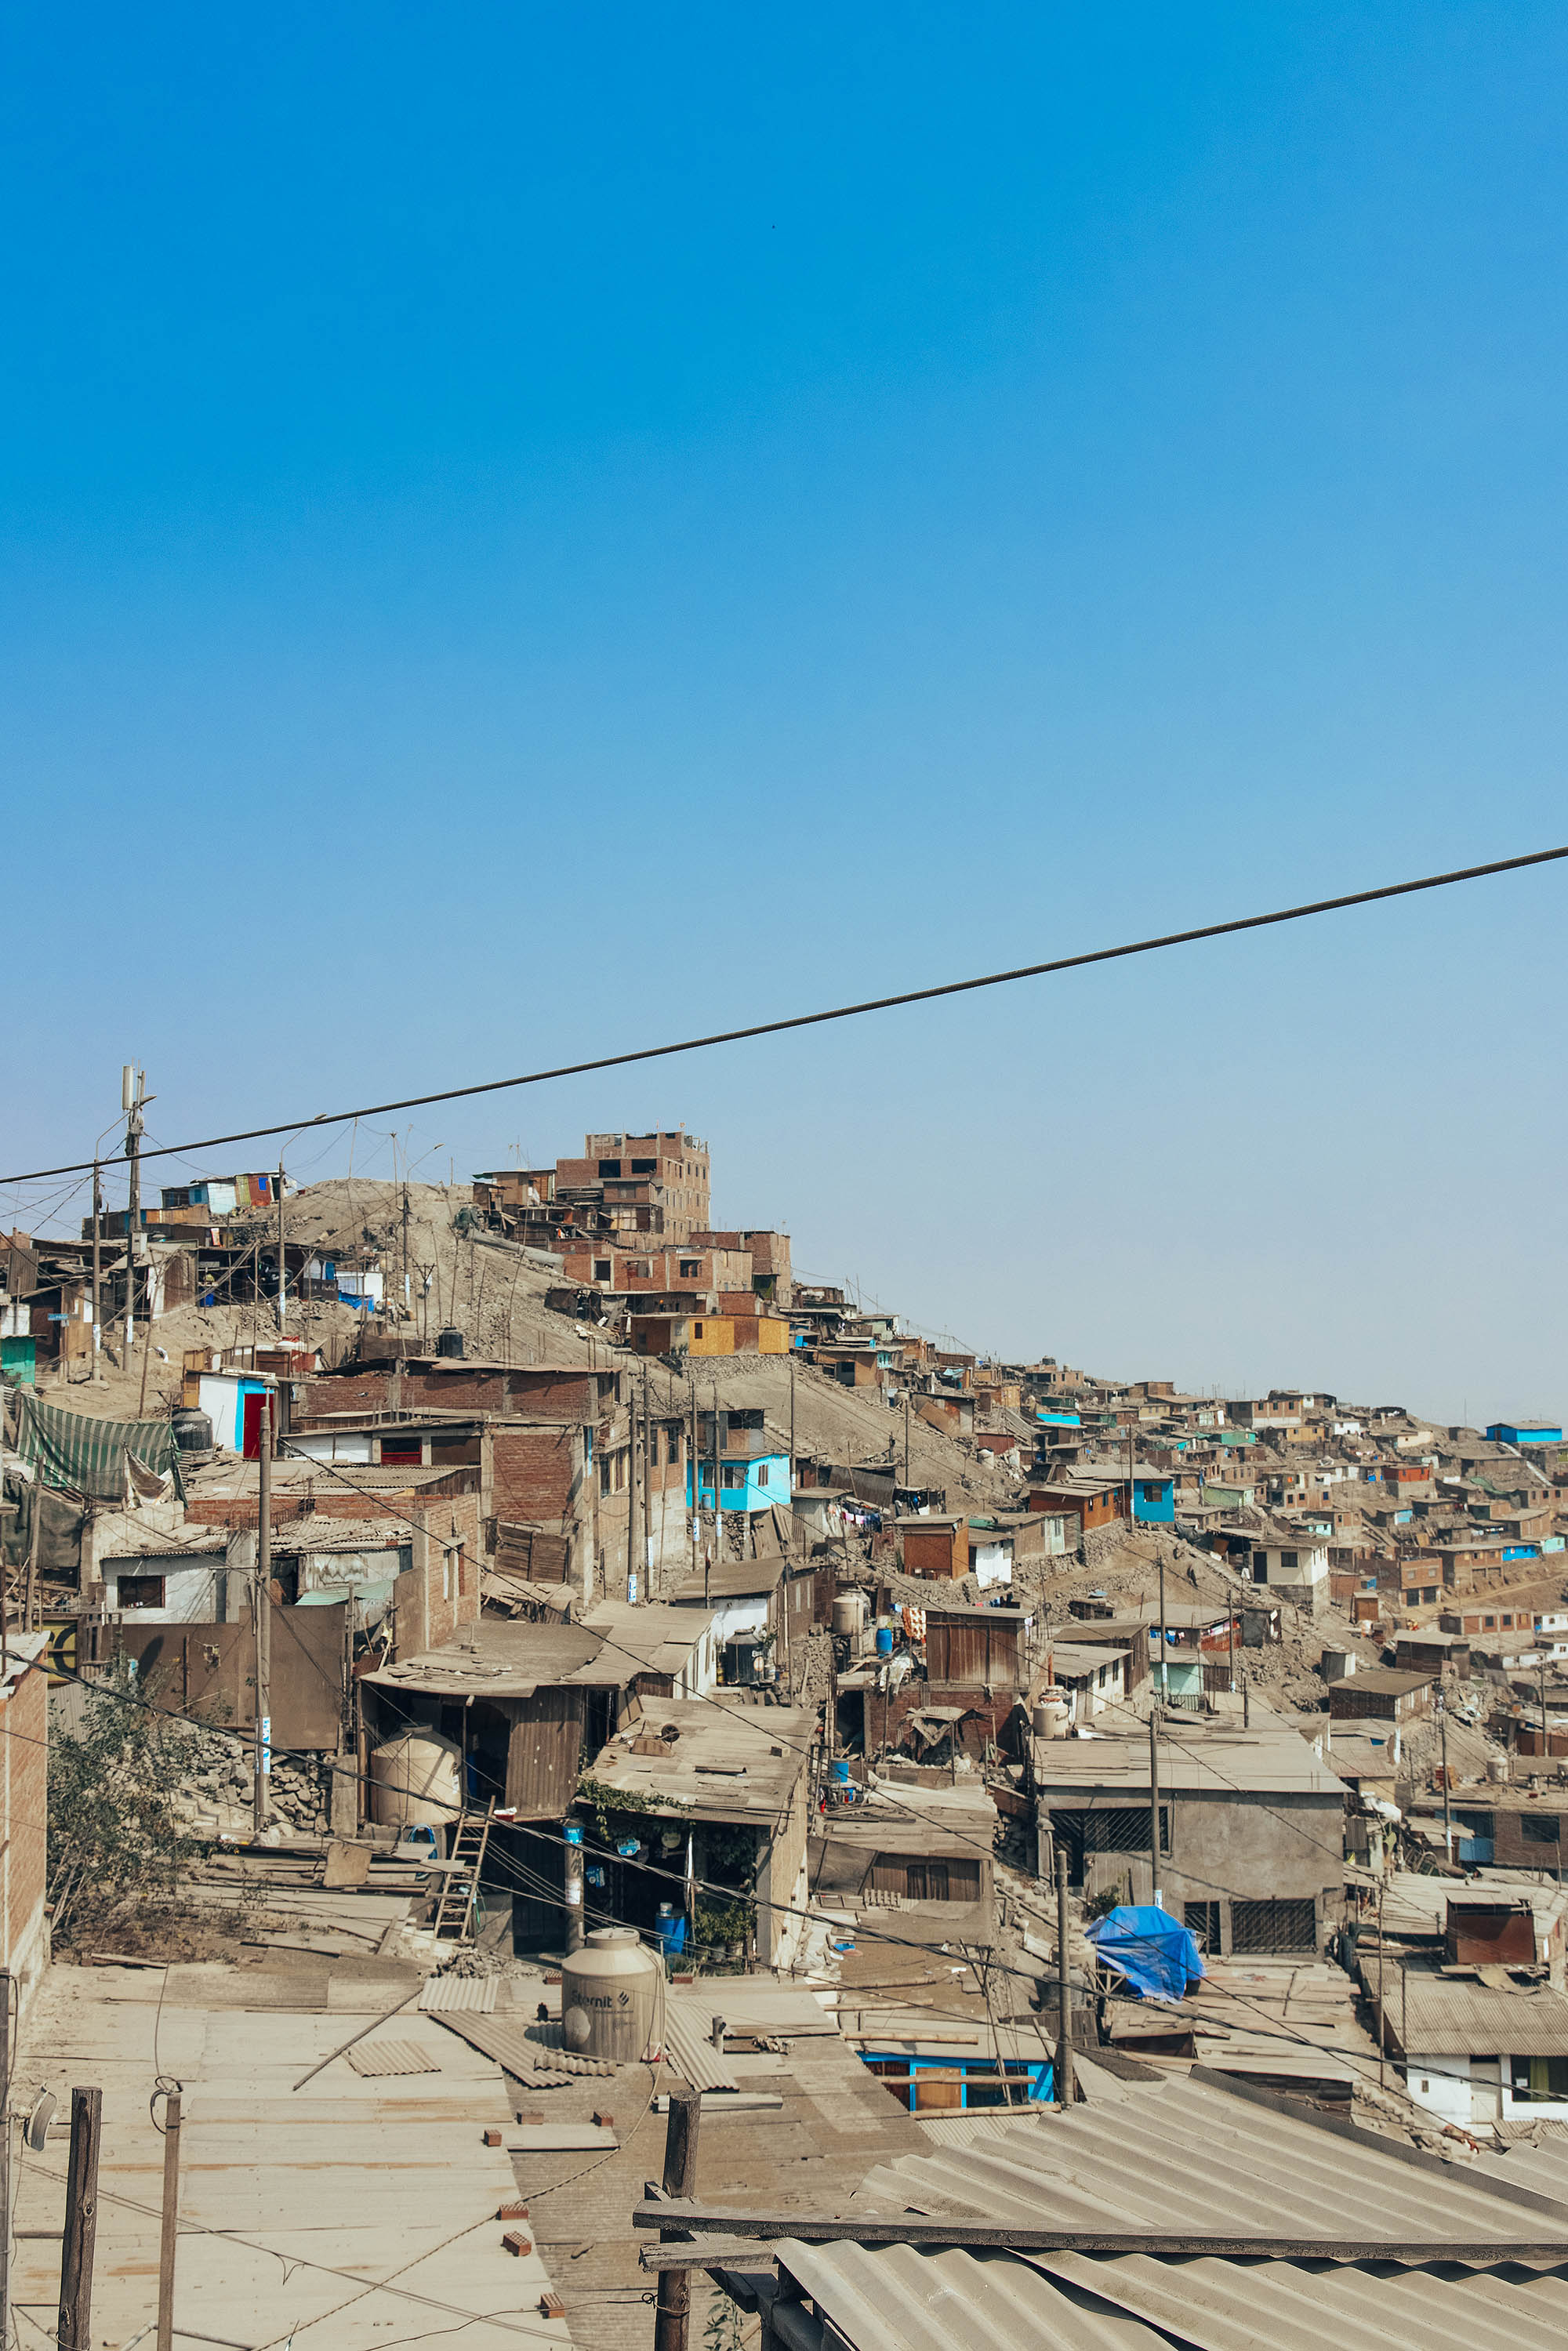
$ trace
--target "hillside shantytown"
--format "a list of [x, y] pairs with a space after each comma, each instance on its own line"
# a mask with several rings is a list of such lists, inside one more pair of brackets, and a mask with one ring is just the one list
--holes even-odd
[[1145, 1368], [986, 1361], [794, 1263], [789, 1232], [717, 1218], [709, 1144], [685, 1130], [595, 1133], [547, 1166], [497, 1165], [464, 1180], [292, 1182], [286, 1167], [143, 1182], [131, 1089], [130, 1204], [0, 1240], [5, 1625], [0, 1635], [9, 2312], [63, 2342], [389, 2343], [821, 2346], [982, 2342], [1291, 2343], [1354, 2326], [1393, 2343], [1559, 2339], [1567, 2307], [1537, 2293], [1568, 2260], [1568, 1444], [1537, 1398], [1482, 1427], [1437, 1426], [1401, 1404], [1277, 1386], [1251, 1397], [1191, 1394]]

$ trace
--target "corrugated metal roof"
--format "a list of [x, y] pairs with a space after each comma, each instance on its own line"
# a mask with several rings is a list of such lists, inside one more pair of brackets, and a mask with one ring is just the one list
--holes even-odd
[[364, 2040], [346, 2053], [349, 2064], [361, 2076], [381, 2076], [421, 2074], [440, 2071], [439, 2064], [424, 2047], [412, 2040], [388, 2038]]
[[1389, 1985], [1385, 2003], [1389, 2024], [1406, 2051], [1459, 2055], [1568, 2055], [1568, 1996], [1546, 1985], [1503, 1991], [1480, 1982], [1405, 1970], [1403, 1982]]
[[1437, 2344], [1462, 2345], [1465, 2351], [1557, 2351], [1568, 2328], [1568, 2271], [1458, 2273], [1364, 2265], [1316, 2268], [1292, 2263], [1051, 2254], [1028, 2257], [907, 2247], [808, 2246], [788, 2239], [775, 2247], [779, 2261], [853, 2351], [1156, 2351], [1173, 2342], [1198, 2351], [1429, 2351]]
[[445, 1974], [428, 1978], [421, 1992], [418, 2006], [425, 2013], [441, 2014], [455, 2011], [488, 2015], [496, 2010], [499, 1979], [494, 1976], [466, 1977]]
[[[1495, 2164], [1482, 2173], [1434, 2159], [1413, 2161], [1407, 2149], [1322, 2128], [1232, 2092], [1175, 2079], [1156, 2084], [1130, 2084], [1113, 2104], [1078, 2105], [969, 2147], [953, 2147], [873, 2170], [863, 2185], [866, 2203], [883, 2210], [965, 2210], [996, 2220], [1134, 2231], [1222, 2232], [1232, 2236], [1314, 2233], [1343, 2239], [1487, 2238], [1515, 2233], [1522, 2207], [1503, 2194]], [[1568, 2241], [1567, 2197], [1558, 2211], [1525, 2205], [1529, 2234]]]
[[672, 1995], [666, 1999], [663, 2037], [666, 2059], [692, 2088], [703, 2091], [733, 2091], [738, 2086], [732, 2066], [709, 2038], [714, 2014], [722, 2012], [712, 1997], [684, 1999]]

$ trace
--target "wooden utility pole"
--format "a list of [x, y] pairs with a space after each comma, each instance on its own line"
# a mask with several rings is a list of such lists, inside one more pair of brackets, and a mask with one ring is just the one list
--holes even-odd
[[705, 1604], [711, 1599], [711, 1566], [716, 1559], [722, 1531], [722, 1445], [717, 1383], [716, 1379], [712, 1384], [712, 1395], [714, 1434], [714, 1509], [715, 1523], [713, 1551], [708, 1556], [709, 1572], [705, 1578]]
[[14, 1979], [8, 1970], [0, 1970], [0, 2344], [10, 2345], [10, 2215], [11, 2211], [9, 2091], [13, 2066], [11, 2042], [11, 2001]]
[[91, 1380], [94, 1384], [101, 1382], [101, 1202], [100, 1163], [95, 1155], [92, 1176], [92, 1286], [91, 1298], [93, 1321]]
[[1071, 2106], [1074, 2098], [1071, 2021], [1071, 1980], [1069, 1953], [1069, 1908], [1067, 1854], [1059, 1844], [1055, 1858], [1057, 1908], [1059, 2041], [1056, 2068], [1056, 2102], [1059, 2107]]
[[655, 1541], [653, 1499], [657, 1446], [651, 1405], [649, 1374], [644, 1370], [643, 1387], [643, 1456], [644, 1464], [643, 1552], [643, 1597], [650, 1602], [653, 1598], [653, 1555]]
[[142, 1129], [143, 1073], [133, 1065], [124, 1065], [122, 1071], [122, 1106], [126, 1114], [125, 1151], [129, 1161], [129, 1199], [127, 1230], [127, 1289], [125, 1323], [125, 1343], [128, 1353], [135, 1343], [135, 1298], [136, 1241], [140, 1217], [140, 1145]]
[[1162, 1887], [1160, 1859], [1160, 1797], [1157, 1712], [1152, 1710], [1149, 1720], [1151, 1854], [1152, 1857], [1152, 1898], [1156, 1907], [1160, 1907]]
[[1228, 1621], [1228, 1676], [1230, 1694], [1234, 1695], [1236, 1688], [1235, 1647], [1235, 1608], [1232, 1603]]
[[74, 2087], [73, 2092], [57, 2336], [58, 2351], [91, 2351], [90, 2313], [96, 2230], [99, 2161], [101, 2133], [101, 2090], [96, 2087]]
[[1445, 1856], [1447, 1861], [1452, 1862], [1451, 1796], [1448, 1755], [1447, 1708], [1440, 1694], [1438, 1703], [1443, 1786], [1443, 1802], [1445, 1834]]
[[1542, 1655], [1539, 1667], [1539, 1698], [1541, 1723], [1542, 1754], [1544, 1759], [1550, 1756], [1550, 1750], [1545, 1678], [1545, 1660]]
[[695, 1375], [688, 1358], [689, 1405], [690, 1424], [689, 1437], [689, 1459], [691, 1488], [690, 1540], [690, 1571], [695, 1579], [699, 1562], [700, 1517], [700, 1467], [697, 1405]]
[[638, 1416], [634, 1381], [628, 1372], [628, 1516], [626, 1547], [626, 1593], [629, 1601], [636, 1597], [637, 1442], [638, 1435]]
[[156, 2351], [173, 2351], [173, 2304], [180, 2168], [181, 2093], [177, 2090], [168, 2093], [165, 2102], [164, 2145]]
[[906, 1381], [904, 1401], [904, 1481], [906, 1492], [910, 1486], [911, 1398]]
[[1378, 2077], [1380, 2090], [1385, 2086], [1386, 2070], [1385, 2052], [1386, 2035], [1384, 1999], [1385, 1964], [1384, 1912], [1385, 1879], [1380, 1877], [1377, 1903], [1377, 1928], [1378, 1938], [1376, 1991], [1378, 2017]]
[[[664, 2197], [692, 2200], [695, 2189], [702, 2093], [689, 2088], [671, 2086], [662, 2187]], [[690, 2272], [662, 2271], [658, 2283], [653, 2351], [688, 2351], [690, 2301]], [[680, 2241], [685, 2233], [678, 2230], [661, 2230], [661, 2242]]]
[[271, 1423], [271, 1391], [265, 1391], [258, 1418], [258, 1522], [254, 1606], [255, 1657], [255, 1708], [253, 1830], [257, 1839], [263, 1834], [267, 1820], [267, 1782], [270, 1771], [270, 1604], [272, 1429]]
[[1161, 1664], [1159, 1698], [1162, 1704], [1166, 1702], [1168, 1695], [1168, 1677], [1166, 1606], [1166, 1562], [1162, 1552], [1159, 1561], [1159, 1625]]
[[284, 1170], [280, 1164], [276, 1176], [277, 1236], [278, 1277], [277, 1298], [277, 1328], [280, 1335], [285, 1332], [287, 1315], [287, 1275], [284, 1215]]

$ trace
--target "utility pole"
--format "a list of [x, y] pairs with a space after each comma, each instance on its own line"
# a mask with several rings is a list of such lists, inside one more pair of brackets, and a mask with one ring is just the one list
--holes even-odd
[[1541, 1720], [1542, 1754], [1543, 1758], [1549, 1758], [1550, 1750], [1545, 1678], [1545, 1660], [1542, 1655], [1539, 1667], [1539, 1699]]
[[1071, 2105], [1074, 2095], [1071, 2022], [1071, 1982], [1068, 1938], [1069, 1927], [1068, 1866], [1065, 1848], [1059, 1843], [1055, 1858], [1057, 1908], [1059, 2037], [1056, 2070], [1056, 2103], [1061, 2109]]
[[173, 2305], [180, 2170], [181, 2092], [170, 2091], [165, 2098], [164, 2150], [156, 2345], [155, 2351], [173, 2351]]
[[258, 1420], [258, 1514], [255, 1598], [255, 1714], [253, 1829], [258, 1840], [266, 1830], [267, 1815], [267, 1782], [270, 1771], [270, 1697], [269, 1692], [272, 1427], [271, 1423], [271, 1391], [265, 1391]]
[[1439, 1693], [1438, 1705], [1443, 1784], [1443, 1803], [1445, 1835], [1445, 1858], [1451, 1864], [1453, 1858], [1451, 1816], [1450, 1786], [1448, 1755], [1447, 1708]]
[[1152, 1856], [1152, 1898], [1155, 1907], [1163, 1907], [1160, 1857], [1160, 1796], [1157, 1712], [1152, 1709], [1149, 1720], [1151, 1849]]
[[629, 1602], [637, 1597], [636, 1568], [637, 1457], [638, 1419], [635, 1388], [632, 1375], [628, 1372], [628, 1515], [626, 1557], [626, 1592]]
[[713, 1552], [709, 1555], [709, 1572], [705, 1580], [705, 1604], [711, 1598], [711, 1565], [716, 1557], [722, 1531], [722, 1446], [717, 1384], [716, 1379], [712, 1384], [712, 1395], [714, 1427], [714, 1505], [715, 1525]]
[[285, 1332], [287, 1315], [287, 1270], [285, 1250], [284, 1200], [285, 1175], [280, 1164], [276, 1177], [278, 1281], [277, 1295], [277, 1328], [280, 1335]]
[[0, 1970], [0, 2343], [8, 2346], [11, 2340], [10, 2315], [10, 2243], [11, 2240], [10, 2138], [9, 2093], [13, 2064], [11, 2043], [11, 1999], [14, 1979], [8, 1970]]
[[690, 1424], [688, 1454], [691, 1487], [690, 1535], [690, 1573], [695, 1579], [699, 1564], [700, 1512], [700, 1468], [697, 1406], [695, 1374], [688, 1356], [689, 1408]]
[[74, 2087], [73, 2092], [57, 2336], [58, 2351], [91, 2351], [90, 2312], [96, 2234], [99, 2160], [101, 2134], [101, 2089], [95, 2087]]
[[1166, 1561], [1162, 1551], [1159, 1561], [1159, 1625], [1161, 1665], [1160, 1703], [1165, 1704], [1168, 1698], [1167, 1640], [1166, 1613]]
[[1386, 2074], [1385, 2062], [1386, 2035], [1384, 2000], [1385, 1964], [1384, 1910], [1385, 1879], [1380, 1878], [1377, 1903], [1377, 1922], [1378, 1942], [1376, 1984], [1376, 1997], [1378, 2015], [1378, 2042], [1379, 2085], [1381, 2091], [1385, 2085]]
[[1234, 1696], [1236, 1687], [1235, 1650], [1235, 1607], [1232, 1602], [1228, 1621], [1228, 1674], [1229, 1692]]
[[144, 1098], [144, 1073], [133, 1064], [122, 1065], [122, 1107], [126, 1115], [125, 1150], [129, 1162], [129, 1198], [127, 1237], [127, 1293], [125, 1324], [125, 1343], [128, 1353], [135, 1343], [135, 1297], [136, 1246], [140, 1218], [140, 1147], [142, 1130], [142, 1104]]
[[100, 1162], [95, 1155], [92, 1177], [92, 1287], [91, 1298], [93, 1324], [91, 1380], [94, 1384], [101, 1382], [101, 1203]]
[[644, 1478], [643, 1488], [643, 1598], [650, 1602], [653, 1598], [653, 1553], [654, 1545], [653, 1491], [653, 1472], [657, 1465], [657, 1448], [650, 1396], [649, 1375], [645, 1368], [643, 1384], [643, 1412]]
[[[689, 2200], [695, 2196], [702, 2093], [686, 2087], [672, 2087], [670, 2092], [662, 2189], [664, 2198]], [[653, 2351], [688, 2351], [691, 2273], [673, 2270], [659, 2273]], [[661, 2231], [661, 2242], [680, 2241], [683, 2232], [676, 2229]]]
[[564, 1896], [566, 1918], [566, 1948], [569, 1955], [582, 1949], [585, 1939], [583, 1910], [584, 1894], [583, 1833], [581, 1823], [567, 1823], [564, 1827]]
[[910, 1489], [911, 1397], [906, 1382], [904, 1399], [904, 1481], [906, 1491]]

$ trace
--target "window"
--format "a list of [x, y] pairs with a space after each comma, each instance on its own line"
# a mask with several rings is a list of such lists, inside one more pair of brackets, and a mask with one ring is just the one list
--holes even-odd
[[704, 1323], [700, 1320], [694, 1322], [694, 1335], [700, 1339], [704, 1334]]
[[678, 1426], [671, 1426], [666, 1432], [666, 1461], [672, 1465], [678, 1464], [682, 1457], [682, 1433]]
[[416, 1465], [422, 1463], [423, 1447], [421, 1438], [393, 1438], [382, 1437], [381, 1447], [381, 1460], [383, 1465]]
[[685, 1278], [695, 1278], [700, 1276], [701, 1269], [700, 1259], [684, 1259], [679, 1261], [679, 1274]]
[[611, 1259], [595, 1259], [593, 1269], [593, 1278], [595, 1281], [610, 1281], [612, 1277], [612, 1267]]
[[633, 1176], [643, 1176], [655, 1174], [657, 1167], [657, 1161], [653, 1158], [633, 1158], [631, 1163], [631, 1171]]
[[1312, 1898], [1239, 1901], [1232, 1902], [1232, 1946], [1235, 1955], [1315, 1951], [1317, 1946], [1315, 1907]]
[[725, 1489], [739, 1489], [744, 1486], [745, 1479], [744, 1465], [727, 1463], [723, 1467], [722, 1483]]
[[758, 1467], [758, 1482], [759, 1486], [767, 1486], [769, 1481], [769, 1470], [768, 1463], [764, 1462]]
[[598, 1163], [598, 1172], [601, 1177], [619, 1177], [622, 1172], [622, 1165], [619, 1159], [603, 1159]]
[[1298, 1554], [1293, 1549], [1281, 1552], [1281, 1571], [1296, 1571], [1298, 1564]]
[[1496, 1628], [1496, 1619], [1494, 1615], [1484, 1615], [1483, 1620], [1483, 1629], [1490, 1630]]
[[1511, 2060], [1511, 2087], [1515, 2100], [1536, 2101], [1568, 2101], [1568, 2057], [1558, 2056], [1515, 2057]]
[[162, 1608], [165, 1604], [165, 1578], [161, 1574], [122, 1575], [117, 1579], [117, 1605], [122, 1610], [143, 1608]]
[[1197, 1941], [1201, 1949], [1211, 1955], [1218, 1955], [1220, 1949], [1220, 1907], [1218, 1900], [1188, 1900], [1184, 1906], [1183, 1920], [1186, 1927]]
[[1556, 1845], [1561, 1842], [1561, 1816], [1554, 1814], [1524, 1813], [1519, 1816], [1521, 1843], [1537, 1844]]

